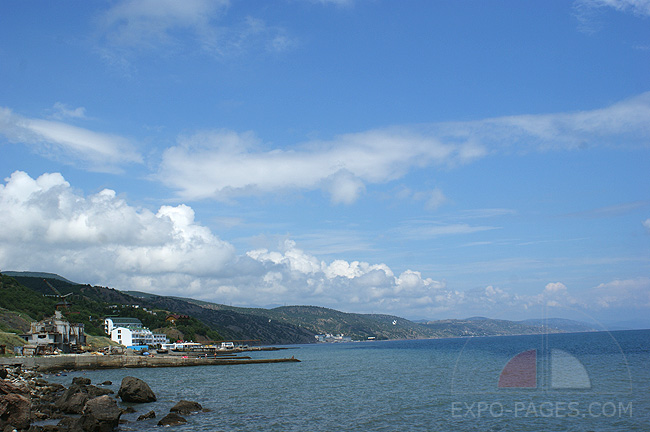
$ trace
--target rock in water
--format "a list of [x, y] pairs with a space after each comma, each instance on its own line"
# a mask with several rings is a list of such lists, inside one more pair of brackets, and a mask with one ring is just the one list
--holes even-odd
[[119, 409], [115, 400], [107, 395], [104, 395], [88, 401], [83, 410], [80, 420], [83, 431], [102, 432], [107, 432], [112, 431], [118, 426], [121, 414], [121, 410]]
[[189, 414], [193, 412], [198, 412], [202, 411], [202, 407], [199, 403], [185, 400], [182, 400], [175, 405], [175, 406], [170, 409], [170, 412], [174, 412], [182, 414]]
[[182, 424], [187, 423], [187, 420], [175, 413], [172, 413], [168, 414], [164, 417], [158, 422], [158, 426], [173, 426]]
[[91, 380], [88, 378], [78, 376], [80, 377], [74, 377], [72, 381], [72, 384], [83, 385], [89, 385], [91, 384]]
[[118, 395], [124, 403], [125, 402], [143, 403], [156, 401], [157, 399], [155, 395], [146, 382], [134, 377], [126, 377], [122, 380]]
[[137, 421], [141, 421], [154, 418], [156, 417], [155, 412], [152, 410], [145, 414], [141, 415], [137, 418]]

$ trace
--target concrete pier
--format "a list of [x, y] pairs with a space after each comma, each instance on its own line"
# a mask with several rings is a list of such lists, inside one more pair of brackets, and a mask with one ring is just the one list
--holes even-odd
[[64, 355], [29, 357], [0, 358], [0, 365], [20, 365], [24, 368], [37, 370], [41, 372], [49, 372], [67, 370], [107, 369], [153, 367], [175, 367], [209, 365], [230, 365], [251, 364], [270, 363], [299, 362], [300, 360], [293, 358], [267, 359], [203, 357], [199, 358], [186, 358], [175, 356], [151, 356], [129, 355], [95, 355], [81, 354], [79, 355]]

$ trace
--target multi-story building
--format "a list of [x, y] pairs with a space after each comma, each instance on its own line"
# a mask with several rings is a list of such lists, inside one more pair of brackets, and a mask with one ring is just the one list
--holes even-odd
[[34, 352], [52, 352], [56, 350], [66, 353], [78, 351], [80, 347], [86, 344], [86, 340], [83, 324], [72, 324], [63, 319], [61, 312], [57, 310], [54, 316], [43, 320], [39, 322], [32, 322], [30, 328], [30, 332], [21, 336], [25, 339], [28, 345], [35, 346]]
[[158, 346], [170, 342], [165, 334], [155, 334], [141, 324], [143, 323], [137, 318], [131, 318], [111, 317], [104, 320], [104, 328], [106, 332], [110, 336], [112, 340], [124, 346], [133, 348], [140, 347]]

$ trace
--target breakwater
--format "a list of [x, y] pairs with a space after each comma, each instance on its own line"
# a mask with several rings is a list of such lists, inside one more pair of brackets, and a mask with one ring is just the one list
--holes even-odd
[[40, 372], [54, 372], [64, 370], [114, 369], [125, 368], [183, 367], [188, 366], [215, 365], [235, 365], [269, 363], [297, 362], [301, 361], [294, 358], [265, 359], [237, 358], [202, 357], [198, 358], [185, 358], [177, 356], [150, 356], [128, 355], [72, 355], [4, 358], [0, 359], [0, 365], [19, 365], [24, 368], [36, 370]]

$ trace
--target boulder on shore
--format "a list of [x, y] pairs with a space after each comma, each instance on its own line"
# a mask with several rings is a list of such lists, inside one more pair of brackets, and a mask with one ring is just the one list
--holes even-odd
[[0, 382], [0, 429], [4, 429], [10, 425], [17, 429], [27, 429], [31, 422], [31, 400], [29, 392], [25, 389], [4, 380]]
[[169, 413], [159, 421], [157, 425], [160, 426], [173, 426], [182, 424], [187, 423], [187, 420], [179, 415], [175, 413]]
[[80, 414], [88, 401], [97, 397], [113, 393], [111, 389], [100, 388], [92, 385], [78, 384], [73, 382], [73, 384], [67, 389], [63, 393], [54, 404], [58, 409], [68, 414]]
[[198, 412], [202, 411], [203, 407], [197, 402], [190, 401], [186, 400], [182, 400], [175, 405], [175, 406], [170, 409], [170, 412], [175, 412], [181, 414], [189, 414], [193, 412]]
[[97, 432], [108, 432], [112, 431], [118, 426], [121, 414], [121, 410], [119, 409], [115, 400], [107, 395], [104, 395], [88, 401], [83, 410], [80, 420], [80, 425], [84, 431]]
[[143, 403], [156, 401], [157, 399], [155, 395], [147, 383], [138, 378], [127, 376], [122, 380], [118, 395], [122, 400], [124, 402]]
[[27, 397], [20, 394], [12, 393], [13, 394], [3, 395], [0, 399], [0, 428], [4, 429], [8, 426], [18, 429], [24, 429], [28, 428], [31, 422], [31, 402]]

